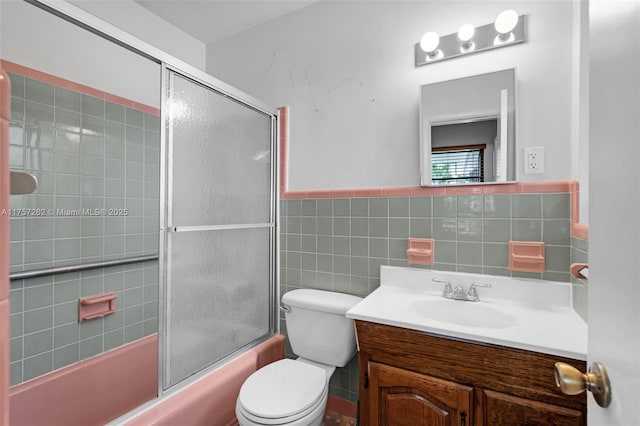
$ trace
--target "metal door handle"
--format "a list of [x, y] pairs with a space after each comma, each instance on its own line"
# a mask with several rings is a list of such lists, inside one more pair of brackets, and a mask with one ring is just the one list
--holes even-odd
[[591, 392], [598, 405], [605, 408], [609, 406], [611, 401], [611, 387], [607, 372], [604, 366], [598, 362], [593, 363], [586, 374], [581, 373], [577, 368], [565, 363], [559, 362], [555, 364], [555, 376], [556, 384], [564, 394], [571, 395], [576, 395], [581, 393], [586, 390]]

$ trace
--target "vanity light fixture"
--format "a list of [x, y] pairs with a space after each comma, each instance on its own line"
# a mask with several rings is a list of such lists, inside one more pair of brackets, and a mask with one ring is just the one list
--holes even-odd
[[470, 24], [465, 24], [458, 30], [458, 38], [461, 44], [460, 48], [462, 52], [467, 52], [475, 49], [475, 44], [473, 39], [475, 32], [475, 27]]
[[439, 59], [442, 57], [442, 51], [438, 48], [440, 41], [439, 35], [435, 32], [428, 32], [423, 35], [420, 42], [420, 46], [423, 51], [427, 53], [426, 60], [427, 61]]
[[430, 31], [424, 34], [419, 42], [415, 46], [415, 63], [416, 67], [474, 53], [526, 42], [526, 15], [519, 15], [513, 10], [505, 10], [498, 15], [494, 23], [476, 27], [470, 24], [462, 25], [457, 33], [453, 33], [440, 37], [437, 33]]
[[501, 44], [513, 41], [514, 35], [512, 32], [518, 23], [518, 17], [517, 13], [513, 10], [505, 10], [498, 15], [495, 21], [494, 25], [495, 29], [498, 34], [494, 40], [494, 44]]

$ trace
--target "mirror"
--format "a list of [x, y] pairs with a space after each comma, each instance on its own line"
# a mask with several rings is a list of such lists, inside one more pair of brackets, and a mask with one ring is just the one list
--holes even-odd
[[515, 125], [516, 85], [515, 68], [485, 74], [425, 85], [421, 87], [420, 101], [421, 165], [421, 186], [478, 184], [514, 182], [516, 177], [515, 162]]

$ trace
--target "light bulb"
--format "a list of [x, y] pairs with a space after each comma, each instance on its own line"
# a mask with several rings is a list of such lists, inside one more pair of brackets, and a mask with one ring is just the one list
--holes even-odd
[[473, 37], [475, 32], [475, 28], [473, 25], [469, 24], [465, 24], [459, 29], [458, 33], [458, 37], [460, 41], [464, 43], [468, 43]]
[[513, 10], [505, 10], [498, 15], [495, 21], [495, 28], [498, 33], [502, 36], [508, 36], [511, 32], [516, 26], [518, 22], [518, 14]]
[[435, 55], [438, 49], [440, 38], [437, 33], [433, 32], [427, 32], [422, 36], [420, 43], [422, 50], [426, 52], [430, 55]]

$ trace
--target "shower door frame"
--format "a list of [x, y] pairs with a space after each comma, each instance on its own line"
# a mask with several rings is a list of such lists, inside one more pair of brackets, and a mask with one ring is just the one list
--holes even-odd
[[161, 228], [165, 225], [167, 203], [165, 187], [166, 183], [167, 157], [167, 115], [166, 76], [170, 70], [190, 79], [220, 94], [271, 117], [271, 220], [269, 264], [270, 262], [269, 291], [269, 332], [262, 337], [240, 348], [233, 353], [168, 389], [163, 390], [163, 357], [164, 341], [162, 323], [164, 322], [166, 271], [163, 265], [167, 255], [164, 243], [166, 232], [160, 229], [159, 268], [159, 287], [158, 372], [158, 397], [134, 409], [126, 416], [133, 415], [157, 403], [165, 396], [172, 394], [191, 384], [240, 354], [279, 332], [279, 322], [277, 296], [279, 292], [279, 205], [278, 190], [279, 186], [278, 123], [278, 113], [277, 109], [175, 57], [141, 40], [70, 3], [47, 0], [22, 0], [28, 3], [146, 58], [161, 66], [161, 98], [160, 113], [162, 126], [160, 130], [161, 143], [160, 186], [160, 220]]

